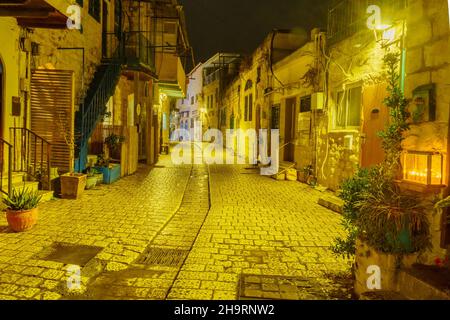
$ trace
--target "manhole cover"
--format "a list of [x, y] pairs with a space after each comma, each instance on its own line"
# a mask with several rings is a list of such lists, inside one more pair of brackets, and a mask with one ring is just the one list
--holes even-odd
[[246, 275], [242, 273], [240, 281], [240, 299], [272, 299], [295, 300], [317, 300], [328, 299], [322, 288], [322, 286], [319, 282], [312, 278], [299, 277], [279, 276]]
[[75, 265], [84, 266], [104, 248], [100, 247], [83, 245], [78, 245], [63, 243], [55, 242], [50, 247], [44, 248], [41, 252], [37, 254], [36, 258], [41, 260], [45, 260], [58, 262], [66, 264], [71, 264]]
[[136, 263], [139, 264], [152, 265], [156, 265], [174, 267], [180, 267], [189, 252], [188, 250], [172, 249], [156, 247], [150, 247], [140, 256]]

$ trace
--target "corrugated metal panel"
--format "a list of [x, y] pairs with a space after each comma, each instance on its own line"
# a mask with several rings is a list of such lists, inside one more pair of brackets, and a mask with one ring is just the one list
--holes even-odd
[[31, 130], [49, 141], [52, 145], [51, 165], [65, 171], [69, 171], [73, 168], [73, 164], [71, 160], [73, 153], [74, 129], [74, 85], [73, 72], [64, 70], [37, 70], [33, 72], [31, 82]]

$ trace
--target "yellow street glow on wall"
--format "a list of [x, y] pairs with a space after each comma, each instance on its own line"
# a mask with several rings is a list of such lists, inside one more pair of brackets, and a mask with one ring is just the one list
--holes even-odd
[[450, 26], [450, 0], [448, 0], [448, 8], [449, 22], [449, 28]]

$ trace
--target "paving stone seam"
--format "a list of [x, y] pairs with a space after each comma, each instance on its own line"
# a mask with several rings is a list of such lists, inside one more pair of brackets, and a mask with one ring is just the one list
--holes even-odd
[[168, 300], [167, 299], [169, 295], [172, 290], [174, 284], [178, 278], [179, 275], [186, 261], [196, 242], [205, 223], [210, 211], [211, 205], [211, 178], [209, 165], [205, 164], [204, 165], [206, 166], [208, 175], [208, 205], [209, 203], [208, 209], [198, 230], [196, 235], [189, 248], [189, 252], [184, 258], [174, 278], [172, 283], [166, 293], [164, 300]]

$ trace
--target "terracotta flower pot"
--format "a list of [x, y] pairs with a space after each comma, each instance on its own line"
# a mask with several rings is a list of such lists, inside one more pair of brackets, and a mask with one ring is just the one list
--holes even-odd
[[34, 208], [30, 210], [15, 211], [8, 209], [6, 211], [6, 215], [8, 223], [11, 229], [16, 232], [21, 232], [26, 231], [32, 228], [36, 224], [38, 216], [38, 208]]

